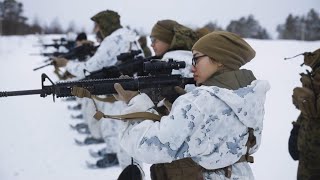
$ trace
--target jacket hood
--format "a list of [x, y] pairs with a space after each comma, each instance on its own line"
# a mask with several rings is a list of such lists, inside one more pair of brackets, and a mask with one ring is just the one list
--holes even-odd
[[[119, 29], [118, 29], [111, 34], [110, 37], [114, 37], [118, 36], [118, 38], [126, 38], [128, 41], [133, 42], [133, 41], [138, 44], [137, 39], [138, 41], [138, 37], [136, 33], [127, 28], [121, 28]], [[140, 45], [139, 46], [140, 48]]]
[[122, 27], [120, 23], [120, 16], [117, 12], [109, 10], [105, 10], [107, 11], [102, 11], [98, 13], [91, 18], [91, 20], [98, 24], [103, 37], [104, 38], [108, 36], [118, 29], [122, 28]]
[[262, 127], [263, 120], [264, 114], [264, 106], [267, 92], [270, 88], [269, 82], [262, 80], [255, 80], [249, 85], [245, 87], [235, 90], [231, 90], [223, 88], [220, 88], [216, 86], [201, 86], [200, 88], [205, 90], [214, 95], [229, 106], [230, 108], [244, 125], [251, 128]]

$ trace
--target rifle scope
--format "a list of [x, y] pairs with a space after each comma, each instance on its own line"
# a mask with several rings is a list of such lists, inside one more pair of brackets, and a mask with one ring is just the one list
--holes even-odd
[[143, 65], [144, 72], [154, 72], [166, 70], [173, 70], [173, 69], [177, 70], [181, 68], [185, 68], [186, 67], [186, 63], [183, 61], [174, 61], [173, 59], [169, 59], [167, 62], [165, 61], [154, 60], [147, 62], [146, 61]]
[[142, 51], [140, 50], [131, 50], [131, 51], [126, 53], [122, 53], [119, 55], [117, 57], [118, 60], [123, 62], [134, 58], [135, 56], [140, 54]]

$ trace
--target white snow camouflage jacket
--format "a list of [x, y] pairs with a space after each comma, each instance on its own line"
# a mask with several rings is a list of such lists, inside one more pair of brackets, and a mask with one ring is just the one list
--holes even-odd
[[[144, 162], [152, 164], [161, 163], [166, 163], [183, 158], [190, 157], [198, 164], [207, 169], [216, 169], [228, 166], [233, 164], [232, 174], [231, 179], [237, 178], [242, 179], [253, 179], [253, 175], [247, 162], [234, 164], [242, 155], [246, 154], [247, 147], [245, 145], [248, 138], [248, 127], [253, 128], [257, 143], [249, 152], [251, 154], [257, 151], [260, 144], [264, 113], [264, 105], [267, 91], [270, 89], [268, 81], [255, 80], [249, 86], [235, 90], [230, 90], [213, 86], [201, 86], [186, 94], [179, 97], [173, 104], [170, 114], [161, 118], [161, 122], [156, 122], [149, 120], [130, 122], [124, 122], [124, 128], [121, 137], [120, 145], [133, 157]], [[145, 111], [153, 112], [152, 108], [154, 105], [147, 95], [141, 94], [134, 97], [129, 103], [127, 108], [123, 109], [122, 114]], [[225, 179], [223, 172], [204, 172], [205, 179]]]
[[110, 35], [105, 38], [104, 39], [97, 50], [97, 52], [90, 59], [85, 62], [81, 62], [69, 61], [66, 67], [67, 71], [71, 73], [71, 74], [80, 78], [84, 78], [84, 69], [90, 72], [96, 71], [102, 69], [103, 67], [107, 67], [116, 64], [117, 60], [117, 56], [122, 53], [128, 52], [131, 50], [137, 50], [141, 49], [141, 48], [137, 40], [137, 35], [132, 31], [126, 28], [122, 28], [115, 31]]

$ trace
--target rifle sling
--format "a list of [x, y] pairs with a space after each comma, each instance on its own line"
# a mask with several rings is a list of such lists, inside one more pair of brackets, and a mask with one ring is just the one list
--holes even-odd
[[[161, 117], [161, 116], [148, 112], [134, 112], [136, 113], [132, 113], [120, 115], [109, 115], [103, 114], [104, 119], [105, 118], [109, 118], [121, 120], [132, 120], [143, 119], [147, 120], [160, 121]], [[99, 110], [97, 113], [101, 113]]]
[[104, 102], [109, 102], [111, 103], [117, 101], [114, 97], [115, 96], [109, 96], [104, 98], [93, 95], [91, 95], [91, 94], [87, 89], [79, 87], [73, 87], [72, 90], [72, 94], [77, 97], [81, 98], [85, 97], [88, 98], [93, 99]]
[[95, 102], [94, 99], [105, 102], [114, 102], [117, 100], [112, 96], [104, 98], [100, 98], [96, 96], [91, 95], [91, 94], [87, 89], [79, 87], [73, 87], [72, 90], [72, 94], [80, 98], [86, 97], [92, 99], [96, 109], [96, 113], [94, 116], [94, 117], [96, 120], [100, 120], [102, 117], [106, 118], [110, 118], [122, 120], [128, 120], [143, 119], [147, 119], [156, 121], [160, 121], [161, 117], [161, 116], [152, 113], [146, 112], [140, 112], [132, 113], [121, 115], [107, 115], [98, 110]]

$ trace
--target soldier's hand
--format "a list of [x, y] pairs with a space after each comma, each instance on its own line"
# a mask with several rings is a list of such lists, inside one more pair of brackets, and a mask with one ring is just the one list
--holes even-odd
[[134, 97], [138, 94], [138, 91], [136, 91], [124, 90], [122, 86], [120, 85], [122, 84], [116, 83], [115, 82], [114, 87], [115, 89], [118, 94], [114, 94], [113, 96], [118, 100], [123, 101], [127, 103]]
[[184, 89], [179, 86], [175, 86], [174, 88], [176, 92], [180, 95], [186, 94], [187, 93]]
[[163, 103], [164, 105], [168, 111], [169, 112], [170, 112], [172, 107], [172, 103], [166, 99], [163, 101]]
[[[163, 104], [167, 109], [170, 113], [172, 106], [172, 104], [169, 100], [165, 99], [164, 98]], [[175, 86], [174, 89], [177, 93], [178, 95], [182, 95], [186, 93], [186, 91], [182, 88], [179, 86]]]
[[65, 67], [68, 61], [67, 59], [59, 57], [53, 57], [52, 60], [53, 58], [53, 62], [56, 67]]
[[89, 44], [87, 45], [92, 45], [93, 47], [94, 43], [95, 42], [88, 40], [84, 40], [86, 41], [82, 41], [82, 45]]

